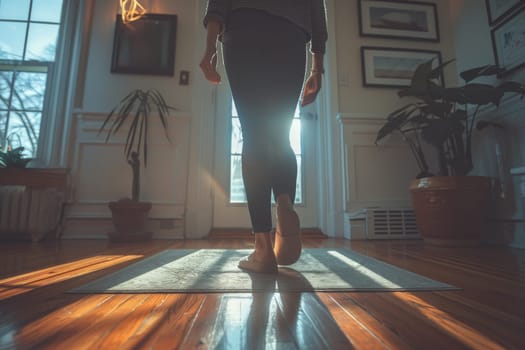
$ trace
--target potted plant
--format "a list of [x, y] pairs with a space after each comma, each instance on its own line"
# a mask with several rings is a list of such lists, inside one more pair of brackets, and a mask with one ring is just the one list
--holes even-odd
[[24, 154], [25, 147], [11, 148], [9, 145], [4, 152], [0, 150], [0, 168], [19, 168], [17, 169], [25, 168], [32, 158], [27, 158]]
[[155, 114], [159, 118], [166, 137], [169, 141], [167, 130], [167, 118], [170, 110], [175, 108], [168, 106], [159, 91], [152, 89], [146, 90], [135, 89], [122, 99], [117, 106], [113, 108], [104, 121], [99, 130], [99, 134], [106, 131], [106, 142], [120, 130], [125, 124], [128, 128], [124, 152], [126, 159], [132, 170], [132, 181], [131, 198], [126, 198], [110, 202], [109, 207], [111, 211], [115, 232], [111, 232], [109, 236], [112, 241], [136, 241], [150, 239], [153, 232], [147, 232], [146, 227], [149, 212], [152, 206], [150, 202], [140, 201], [140, 169], [141, 165], [140, 154], [142, 153], [144, 160], [144, 167], [147, 167], [148, 145], [148, 125], [151, 119]]
[[[443, 70], [452, 60], [433, 68], [433, 61], [426, 62], [418, 66], [412, 77], [410, 86], [398, 92], [399, 97], [412, 97], [411, 102], [389, 114], [385, 123], [377, 134], [376, 143], [394, 132], [400, 132], [414, 156], [420, 171], [416, 178], [410, 185], [410, 189], [418, 228], [424, 240], [431, 243], [461, 245], [479, 243], [489, 205], [491, 182], [491, 178], [479, 176], [467, 176], [473, 168], [472, 136], [477, 126], [481, 128], [491, 123], [478, 124], [477, 119], [481, 106], [492, 104], [498, 106], [507, 93], [525, 94], [525, 85], [512, 81], [491, 84], [471, 82], [477, 78], [501, 74], [505, 70], [492, 64], [467, 70], [459, 74], [465, 83], [461, 86], [446, 88], [441, 81]], [[433, 174], [429, 164], [428, 150], [424, 144], [431, 145], [430, 149], [435, 151], [437, 162], [437, 174]]]

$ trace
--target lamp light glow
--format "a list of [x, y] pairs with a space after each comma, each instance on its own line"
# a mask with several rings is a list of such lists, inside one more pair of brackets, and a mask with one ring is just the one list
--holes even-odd
[[120, 0], [121, 16], [123, 23], [128, 23], [139, 19], [146, 13], [146, 9], [140, 4], [138, 0]]

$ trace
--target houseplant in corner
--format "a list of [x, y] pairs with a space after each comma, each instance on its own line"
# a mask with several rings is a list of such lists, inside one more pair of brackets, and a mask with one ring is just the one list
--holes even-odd
[[145, 90], [135, 89], [122, 99], [119, 103], [108, 115], [99, 129], [99, 134], [106, 131], [106, 142], [126, 125], [128, 128], [124, 152], [125, 157], [132, 170], [132, 181], [131, 198], [126, 198], [108, 203], [112, 214], [112, 218], [115, 228], [115, 232], [111, 232], [109, 236], [112, 241], [137, 241], [151, 238], [152, 234], [146, 230], [147, 219], [152, 206], [150, 202], [140, 201], [140, 169], [141, 165], [140, 154], [142, 153], [144, 160], [144, 167], [147, 167], [148, 145], [148, 127], [152, 117], [158, 116], [167, 139], [169, 140], [167, 129], [167, 118], [170, 110], [175, 108], [168, 106], [159, 91], [153, 89]]
[[[521, 94], [522, 100], [525, 93], [525, 85], [512, 81], [491, 84], [471, 82], [476, 78], [497, 75], [505, 71], [498, 66], [488, 65], [467, 70], [459, 74], [465, 83], [461, 86], [446, 88], [440, 80], [444, 69], [452, 60], [433, 69], [433, 62], [429, 61], [419, 65], [413, 74], [410, 86], [398, 92], [399, 97], [411, 97], [413, 101], [391, 113], [377, 135], [376, 143], [395, 131], [401, 133], [412, 152], [420, 170], [414, 181], [410, 184], [410, 188], [418, 229], [426, 242], [438, 244], [457, 245], [479, 244], [489, 206], [491, 183], [491, 178], [479, 176], [467, 176], [473, 168], [472, 135], [476, 129], [478, 113], [483, 106], [492, 104], [497, 107], [507, 93]], [[429, 162], [430, 158], [425, 144], [431, 145], [430, 149], [435, 151], [437, 162], [437, 175], [433, 174]]]
[[25, 156], [24, 153], [25, 147], [19, 147], [15, 148], [7, 147], [5, 151], [0, 150], [0, 168], [16, 168], [20, 169], [25, 168], [32, 159]]

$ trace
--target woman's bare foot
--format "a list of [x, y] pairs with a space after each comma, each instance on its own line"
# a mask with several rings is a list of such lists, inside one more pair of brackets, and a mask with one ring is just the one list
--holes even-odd
[[238, 264], [238, 268], [252, 272], [267, 273], [277, 273], [277, 264], [275, 255], [274, 255], [270, 233], [255, 233], [255, 247], [254, 252], [248, 256], [241, 259]]

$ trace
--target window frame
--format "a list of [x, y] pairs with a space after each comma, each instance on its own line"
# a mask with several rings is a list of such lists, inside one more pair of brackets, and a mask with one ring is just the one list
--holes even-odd
[[[0, 60], [3, 64], [12, 63], [23, 63], [27, 66], [46, 64], [48, 68], [44, 100], [42, 107], [37, 151], [31, 166], [38, 167], [65, 167], [69, 156], [69, 150], [67, 146], [73, 123], [69, 116], [73, 115], [77, 94], [77, 88], [82, 87], [78, 83], [79, 70], [86, 67], [81, 56], [86, 54], [84, 44], [89, 38], [84, 32], [90, 29], [90, 18], [93, 12], [94, 0], [81, 0], [77, 1], [63, 0], [61, 8], [60, 22], [40, 21], [29, 21], [29, 17], [32, 10], [33, 0], [31, 0], [28, 15], [25, 37], [24, 50], [25, 56], [30, 23], [58, 24], [54, 61], [40, 61]], [[20, 20], [4, 20], [12, 21], [25, 22]]]
[[[247, 200], [232, 202], [232, 160], [234, 156], [241, 157], [242, 153], [232, 153], [233, 133], [233, 120], [239, 118], [238, 114], [235, 116], [233, 112], [234, 108], [234, 102], [230, 92], [229, 106], [228, 110], [229, 114], [228, 132], [229, 138], [229, 147], [228, 151], [229, 157], [228, 178], [227, 188], [228, 192], [228, 206], [243, 206], [247, 205]], [[304, 177], [305, 173], [304, 168], [304, 138], [302, 134], [302, 127], [299, 123], [299, 153], [294, 152], [296, 160], [300, 160], [297, 167], [297, 177], [298, 181], [295, 189], [300, 189], [301, 193], [300, 200], [298, 201], [296, 196], [295, 206], [305, 206], [305, 182]], [[294, 113], [294, 120], [298, 120], [302, 124], [301, 112], [301, 108], [299, 102]], [[274, 204], [274, 200], [272, 195], [272, 204]]]

